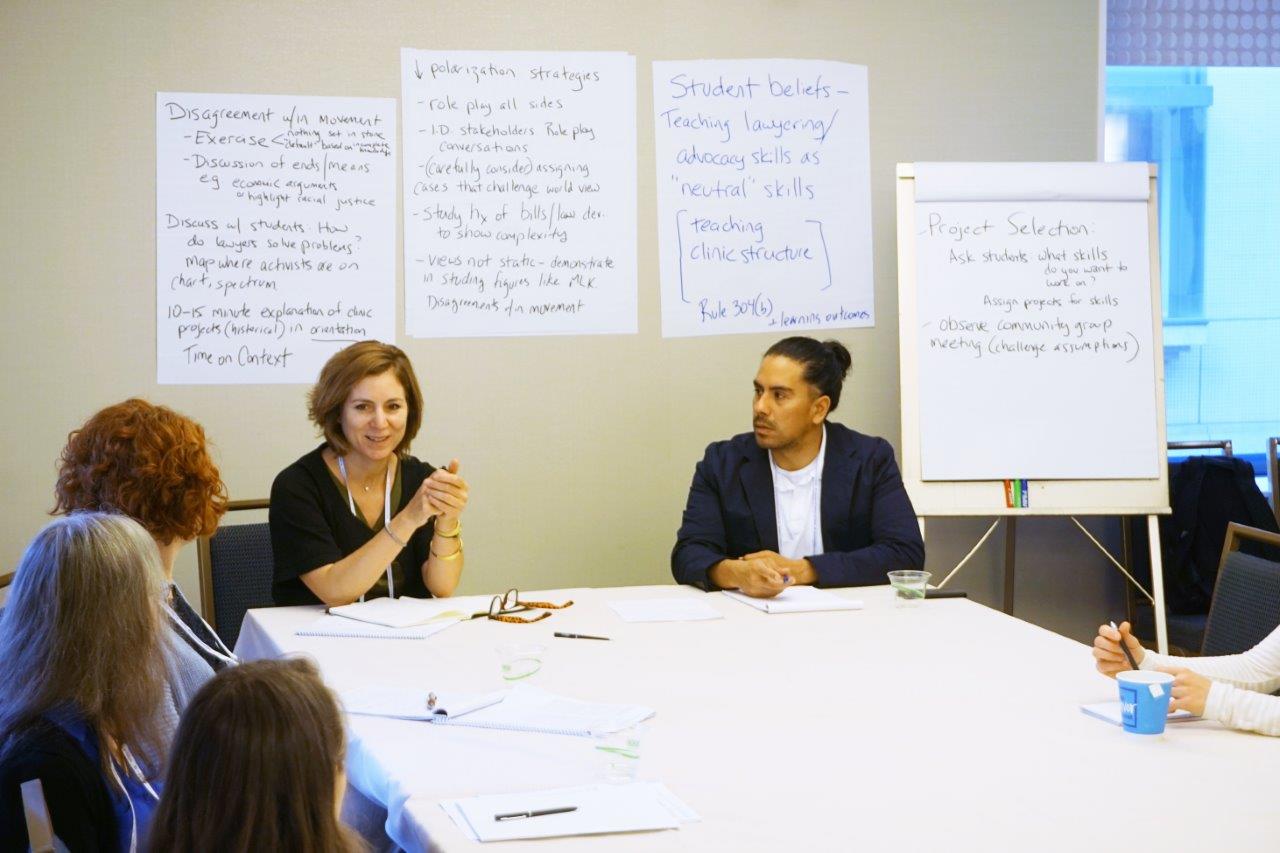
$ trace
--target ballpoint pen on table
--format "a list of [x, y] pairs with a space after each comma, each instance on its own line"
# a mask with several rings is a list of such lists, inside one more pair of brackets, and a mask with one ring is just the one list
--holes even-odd
[[494, 821], [501, 821], [530, 818], [535, 817], [573, 812], [577, 810], [576, 806], [562, 807], [511, 813], [499, 814], [494, 815]]
[[560, 638], [588, 639], [591, 640], [610, 640], [611, 638], [600, 636], [588, 635], [572, 633], [559, 632], [555, 632], [553, 636]]

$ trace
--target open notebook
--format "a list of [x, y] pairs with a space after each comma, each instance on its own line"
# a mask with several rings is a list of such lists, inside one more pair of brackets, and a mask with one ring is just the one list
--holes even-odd
[[[428, 690], [381, 686], [344, 692], [341, 697], [347, 713], [419, 720], [441, 725], [454, 725], [517, 731], [584, 736], [618, 731], [655, 715], [652, 709], [637, 705], [589, 702], [556, 695], [528, 685], [521, 685], [508, 690], [472, 696], [438, 693], [434, 708], [428, 709]], [[439, 713], [435, 708], [441, 708], [448, 713]]]
[[773, 598], [754, 598], [736, 591], [724, 590], [723, 595], [767, 613], [791, 613], [846, 610], [857, 610], [863, 607], [863, 601], [845, 598], [825, 590], [809, 586], [795, 586], [785, 589]]

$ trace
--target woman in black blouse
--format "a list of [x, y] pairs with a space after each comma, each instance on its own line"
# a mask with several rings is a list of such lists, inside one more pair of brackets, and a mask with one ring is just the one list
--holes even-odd
[[407, 356], [396, 346], [365, 340], [336, 353], [325, 365], [309, 397], [309, 416], [324, 434], [325, 442], [277, 475], [271, 490], [270, 523], [274, 560], [273, 596], [277, 604], [346, 604], [364, 596], [449, 596], [456, 588], [464, 563], [460, 516], [467, 504], [468, 490], [456, 458], [439, 470], [409, 455], [407, 449], [422, 423], [422, 395]]

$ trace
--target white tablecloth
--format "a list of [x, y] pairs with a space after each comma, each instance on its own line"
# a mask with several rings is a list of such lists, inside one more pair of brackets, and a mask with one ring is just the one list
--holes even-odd
[[[385, 683], [479, 692], [501, 686], [495, 646], [514, 639], [546, 643], [548, 649], [537, 685], [583, 699], [647, 704], [657, 709], [643, 744], [641, 777], [661, 780], [704, 818], [677, 831], [555, 840], [553, 848], [692, 851], [809, 850], [1275, 850], [1280, 844], [1280, 809], [1277, 805], [1280, 739], [1228, 731], [1211, 722], [1180, 724], [1155, 739], [1132, 735], [1080, 713], [1079, 704], [1116, 698], [1114, 683], [1093, 672], [1088, 647], [965, 600], [930, 600], [913, 610], [894, 610], [886, 587], [841, 591], [867, 602], [863, 611], [768, 616], [720, 595], [669, 586], [528, 593], [526, 599], [575, 600], [575, 606], [529, 626], [475, 619], [421, 641], [302, 638], [293, 633], [316, 618], [318, 607], [253, 610], [246, 616], [236, 651], [248, 659], [300, 652], [313, 655], [335, 689]], [[592, 782], [598, 762], [589, 739], [431, 726], [413, 722], [351, 717], [348, 766], [352, 784], [388, 809], [387, 834], [409, 850], [474, 848], [438, 806], [439, 799], [582, 784]], [[701, 597], [726, 616], [722, 621], [624, 624], [606, 605], [609, 600], [666, 596]], [[603, 634], [610, 642], [552, 638], [553, 631]], [[546, 842], [508, 842], [502, 850], [549, 849]]]

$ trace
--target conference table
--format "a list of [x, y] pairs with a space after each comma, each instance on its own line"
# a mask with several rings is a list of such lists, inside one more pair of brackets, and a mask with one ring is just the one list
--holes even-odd
[[[482, 619], [459, 623], [425, 640], [342, 639], [294, 634], [317, 619], [318, 606], [250, 610], [236, 647], [244, 659], [310, 654], [335, 690], [387, 684], [481, 693], [502, 687], [496, 646], [514, 640], [547, 645], [537, 687], [580, 699], [654, 707], [644, 738], [639, 778], [661, 782], [702, 818], [676, 830], [496, 843], [499, 850], [705, 851], [806, 850], [1274, 850], [1280, 843], [1280, 810], [1276, 798], [1280, 740], [1223, 728], [1210, 720], [1170, 725], [1163, 736], [1137, 736], [1080, 712], [1080, 704], [1116, 699], [1115, 683], [1094, 672], [1087, 646], [965, 599], [928, 600], [911, 609], [894, 608], [889, 587], [840, 590], [839, 595], [864, 601], [862, 610], [793, 614], [764, 614], [722, 594], [675, 586], [522, 591], [522, 599], [575, 602], [536, 624], [512, 624]], [[479, 849], [439, 807], [442, 799], [588, 785], [597, 780], [600, 761], [591, 738], [476, 729], [349, 715], [348, 773], [352, 786], [387, 809], [386, 833], [407, 851]], [[624, 623], [607, 605], [611, 600], [700, 598], [724, 616], [710, 621]], [[609, 642], [553, 638], [555, 631], [609, 636]]]

